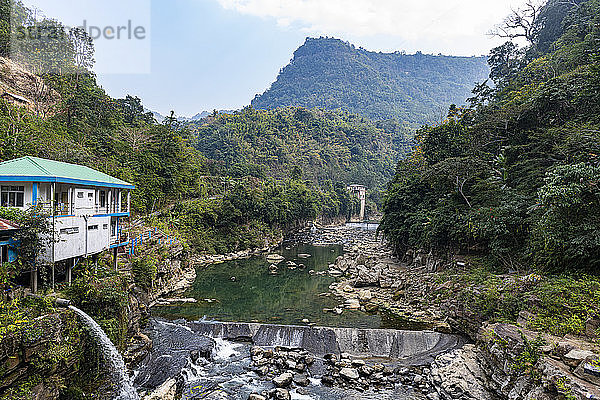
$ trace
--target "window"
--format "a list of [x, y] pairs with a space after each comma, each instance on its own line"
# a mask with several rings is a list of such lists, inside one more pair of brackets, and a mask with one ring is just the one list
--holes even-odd
[[77, 198], [84, 198], [84, 193], [82, 192], [77, 192]]
[[60, 229], [60, 234], [64, 234], [68, 235], [71, 234], [75, 234], [79, 233], [79, 228], [77, 227], [70, 227], [68, 228], [64, 228]]
[[100, 207], [106, 207], [106, 192], [104, 191], [100, 191], [99, 194], [99, 203]]
[[93, 198], [94, 194], [92, 193], [88, 193], [88, 198]]
[[1, 192], [0, 197], [2, 207], [24, 207], [24, 186], [1, 186]]
[[98, 230], [98, 225], [90, 225], [89, 227], [88, 225], [88, 230]]
[[103, 224], [103, 230], [107, 230], [108, 228], [108, 224]]

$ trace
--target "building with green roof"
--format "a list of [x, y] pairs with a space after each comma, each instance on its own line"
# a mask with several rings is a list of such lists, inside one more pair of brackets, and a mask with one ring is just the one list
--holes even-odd
[[[53, 240], [49, 240], [40, 263], [59, 265], [59, 271], [64, 269], [66, 278], [70, 282], [71, 268], [79, 258], [95, 256], [104, 251], [114, 248], [116, 260], [116, 250], [128, 240], [123, 234], [122, 225], [123, 219], [130, 218], [131, 190], [135, 189], [134, 185], [91, 168], [84, 166], [34, 157], [22, 157], [0, 163], [0, 206], [26, 210], [36, 206], [49, 216], [53, 229]], [[32, 275], [32, 290], [37, 286], [37, 274]]]

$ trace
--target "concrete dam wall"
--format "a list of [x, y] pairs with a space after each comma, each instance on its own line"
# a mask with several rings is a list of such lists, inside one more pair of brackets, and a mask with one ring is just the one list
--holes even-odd
[[366, 358], [388, 358], [409, 365], [427, 364], [432, 361], [435, 356], [461, 346], [465, 342], [461, 336], [430, 331], [416, 331], [381, 329], [336, 328], [261, 324], [257, 323], [228, 323], [208, 321], [199, 321], [186, 324], [193, 331], [214, 338], [219, 338], [228, 340], [249, 342], [256, 346], [269, 347], [280, 346], [305, 349], [317, 356], [322, 356], [326, 354], [334, 354], [347, 353], [355, 357]]

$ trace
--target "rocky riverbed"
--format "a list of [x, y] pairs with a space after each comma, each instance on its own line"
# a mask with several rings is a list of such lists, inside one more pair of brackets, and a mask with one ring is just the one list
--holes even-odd
[[[600, 373], [597, 348], [593, 343], [577, 338], [542, 335], [527, 329], [527, 315], [523, 314], [521, 326], [508, 324], [490, 324], [460, 301], [461, 284], [445, 278], [444, 269], [466, 267], [466, 261], [458, 256], [442, 261], [422, 251], [410, 251], [398, 260], [372, 227], [339, 227], [322, 229], [309, 229], [294, 236], [292, 241], [326, 246], [343, 245], [345, 252], [320, 273], [336, 279], [329, 287], [330, 292], [321, 294], [337, 301], [338, 305], [322, 311], [342, 316], [355, 310], [381, 315], [387, 326], [445, 335], [457, 333], [465, 336], [470, 343], [446, 348], [440, 352], [432, 352], [429, 359], [411, 363], [392, 353], [374, 356], [357, 350], [371, 339], [359, 330], [345, 337], [364, 337], [358, 341], [331, 345], [328, 353], [320, 347], [325, 345], [305, 337], [335, 335], [319, 331], [306, 320], [306, 327], [268, 327], [257, 324], [238, 324], [225, 328], [205, 323], [175, 322], [176, 331], [183, 329], [187, 332], [181, 335], [169, 333], [170, 341], [179, 336], [194, 335], [203, 337], [207, 351], [198, 351], [180, 346], [163, 352], [161, 347], [148, 345], [166, 334], [157, 332], [156, 325], [140, 337], [140, 345], [147, 353], [136, 376], [137, 383], [145, 380], [148, 400], [189, 398], [199, 386], [205, 390], [202, 398], [247, 400], [278, 399], [485, 399], [599, 399]], [[207, 257], [202, 263], [211, 264], [250, 257], [252, 253]], [[266, 260], [286, 270], [297, 269], [299, 261], [294, 264], [273, 254]], [[378, 338], [379, 343], [394, 346], [407, 340]], [[299, 268], [299, 273], [309, 274], [318, 272]], [[169, 301], [193, 302], [192, 298]], [[147, 378], [157, 374], [162, 378]], [[198, 338], [184, 342], [195, 343]]]
[[[458, 332], [469, 336], [474, 343], [438, 356], [422, 376], [427, 385], [423, 394], [432, 399], [587, 399], [600, 398], [600, 358], [597, 345], [585, 338], [552, 336], [531, 331], [527, 321], [532, 318], [531, 313], [521, 312], [517, 325], [488, 323], [482, 316], [475, 313], [460, 299], [461, 283], [444, 278], [442, 270], [460, 270], [468, 266], [462, 257], [448, 257], [442, 260], [422, 251], [409, 251], [400, 259], [396, 258], [382, 240], [378, 240], [374, 232], [333, 229], [323, 232], [312, 232], [316, 240], [338, 241], [346, 244], [345, 251], [330, 268], [329, 273], [339, 278], [330, 287], [332, 294], [344, 299], [344, 305], [370, 312], [380, 312], [406, 326], [406, 321], [411, 321], [418, 327], [443, 332]], [[535, 277], [506, 276], [504, 286], [508, 287], [517, 280], [535, 279]], [[592, 318], [588, 323], [593, 327], [596, 322]]]

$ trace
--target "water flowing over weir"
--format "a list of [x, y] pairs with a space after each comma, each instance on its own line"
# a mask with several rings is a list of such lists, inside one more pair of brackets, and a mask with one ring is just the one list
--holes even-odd
[[248, 341], [257, 346], [271, 347], [278, 346], [302, 348], [318, 356], [333, 353], [337, 354], [346, 353], [356, 357], [367, 358], [387, 358], [406, 365], [416, 365], [429, 363], [439, 354], [461, 346], [464, 342], [462, 336], [428, 331], [416, 331], [381, 329], [334, 328], [260, 324], [256, 323], [226, 323], [210, 321], [199, 321], [188, 323], [189, 328], [194, 332], [214, 338], [218, 338], [233, 341]]
[[459, 336], [427, 331], [400, 331], [381, 329], [336, 328], [274, 325], [254, 323], [226, 323], [202, 320], [195, 322], [180, 320], [172, 322], [151, 318], [145, 332], [153, 342], [152, 349], [136, 371], [135, 385], [143, 392], [150, 393], [161, 388], [170, 381], [183, 391], [179, 399], [202, 398], [212, 393], [216, 397], [206, 397], [212, 399], [247, 400], [251, 393], [267, 392], [273, 389], [271, 378], [258, 373], [252, 363], [251, 355], [253, 347], [271, 348], [276, 352], [283, 348], [301, 352], [306, 351], [314, 356], [314, 362], [306, 367], [303, 373], [309, 380], [307, 387], [288, 387], [292, 400], [425, 400], [425, 397], [415, 391], [413, 386], [397, 382], [383, 387], [372, 387], [358, 391], [352, 387], [331, 386], [322, 383], [323, 376], [328, 374], [325, 355], [346, 353], [371, 365], [382, 363], [394, 371], [425, 367], [438, 355], [461, 346], [464, 340]]
[[101, 352], [109, 370], [113, 382], [117, 387], [117, 392], [114, 400], [138, 400], [139, 397], [132, 384], [126, 368], [123, 359], [113, 344], [101, 328], [91, 317], [81, 310], [71, 305], [67, 307], [77, 314], [90, 329], [93, 337], [96, 341], [101, 350]]

